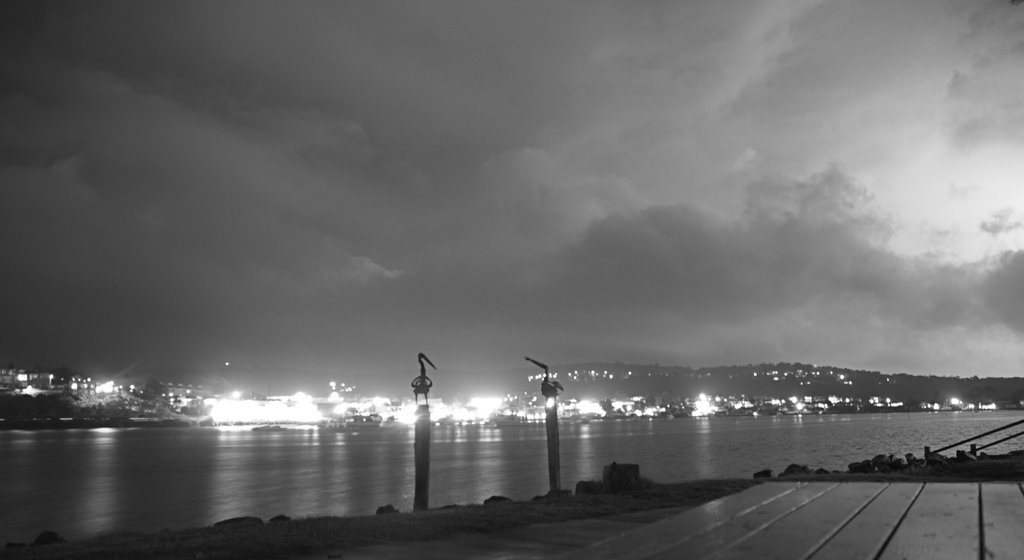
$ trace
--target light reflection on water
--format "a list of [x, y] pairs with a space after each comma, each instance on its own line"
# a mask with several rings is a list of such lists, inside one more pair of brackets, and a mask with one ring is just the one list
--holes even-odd
[[[113, 531], [144, 531], [201, 526], [234, 516], [368, 515], [388, 502], [404, 512], [411, 509], [414, 487], [413, 430], [401, 425], [336, 432], [309, 430], [254, 432], [250, 429], [118, 429], [0, 432], [0, 542], [27, 542], [44, 529], [53, 529], [70, 538]], [[714, 477], [746, 477], [766, 467], [780, 473], [789, 463], [843, 470], [848, 463], [883, 453], [921, 453], [923, 445], [942, 446], [1022, 418], [1021, 412], [975, 413], [747, 417], [593, 422], [589, 424], [560, 423], [562, 487], [572, 489], [578, 480], [600, 479], [602, 467], [614, 461], [640, 463], [642, 476], [663, 482]], [[430, 493], [431, 508], [454, 503], [477, 503], [494, 494], [523, 500], [548, 491], [544, 424], [502, 427], [435, 425], [432, 431]], [[1010, 441], [990, 450], [1002, 453], [1022, 446]]]

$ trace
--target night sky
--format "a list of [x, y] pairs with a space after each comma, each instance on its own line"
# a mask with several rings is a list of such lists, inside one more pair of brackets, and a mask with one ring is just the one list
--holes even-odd
[[1021, 375], [1024, 353], [1024, 9], [999, 0], [658, 2], [462, 2], [3, 2], [0, 17], [0, 362], [69, 366], [96, 374], [142, 371], [233, 371], [314, 386], [331, 377], [359, 383], [415, 376], [417, 352], [424, 352], [444, 371], [487, 376], [525, 367], [524, 354], [552, 363], [598, 360], [702, 366], [770, 361], [799, 361], [920, 374]]

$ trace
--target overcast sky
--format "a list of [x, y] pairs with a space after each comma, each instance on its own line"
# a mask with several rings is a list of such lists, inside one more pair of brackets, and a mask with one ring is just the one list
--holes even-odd
[[1021, 375], [1024, 359], [1024, 9], [1001, 0], [590, 2], [463, 2], [3, 2], [0, 13], [0, 361], [64, 364], [89, 372], [117, 372], [132, 368], [277, 368], [300, 380], [417, 374], [416, 353], [425, 351], [443, 371], [494, 372], [523, 367], [525, 353], [551, 363], [600, 360], [701, 366], [785, 360], [924, 374]]

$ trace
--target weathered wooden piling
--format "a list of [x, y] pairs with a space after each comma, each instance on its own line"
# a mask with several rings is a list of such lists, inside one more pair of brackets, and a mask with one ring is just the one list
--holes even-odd
[[527, 356], [525, 359], [544, 369], [545, 374], [541, 384], [541, 392], [545, 400], [545, 406], [546, 414], [545, 419], [548, 455], [549, 487], [549, 492], [553, 493], [561, 491], [560, 476], [560, 449], [558, 425], [558, 408], [557, 397], [564, 387], [557, 381], [551, 379], [548, 366]]
[[[411, 385], [413, 389], [415, 399], [418, 405], [416, 415], [414, 445], [415, 479], [414, 498], [413, 511], [427, 511], [429, 504], [430, 441], [432, 425], [428, 402], [428, 394], [433, 382], [426, 375], [425, 364], [429, 364], [436, 371], [436, 367], [424, 353], [418, 353], [418, 360], [420, 367], [420, 375], [414, 379]], [[419, 396], [423, 395], [423, 404], [418, 404]]]
[[413, 511], [424, 511], [428, 509], [429, 493], [430, 451], [431, 429], [432, 424], [429, 406], [425, 404], [418, 406], [416, 414], [414, 450], [415, 458], [415, 489]]
[[548, 458], [549, 482], [550, 491], [555, 492], [561, 490], [560, 479], [560, 448], [558, 424], [557, 401], [557, 397], [548, 397], [546, 403], [546, 427]]

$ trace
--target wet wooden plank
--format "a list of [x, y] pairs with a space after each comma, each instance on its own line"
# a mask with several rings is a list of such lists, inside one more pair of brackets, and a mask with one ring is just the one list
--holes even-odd
[[641, 558], [673, 560], [680, 558], [695, 559], [711, 557], [761, 532], [783, 517], [817, 499], [821, 499], [838, 486], [838, 483], [809, 483], [785, 495], [756, 507], [726, 523], [684, 541], [677, 541], [651, 553], [638, 556], [626, 555], [622, 558]]
[[636, 528], [637, 524], [615, 520], [607, 520], [598, 518], [549, 524], [539, 524], [500, 532], [495, 534], [505, 540], [526, 540], [538, 543], [575, 548], [585, 547], [595, 542], [595, 535], [605, 535], [628, 531]]
[[767, 503], [773, 502], [798, 490], [803, 485], [799, 483], [767, 482], [688, 510], [675, 516], [619, 534], [609, 534], [609, 538], [568, 555], [566, 559], [593, 560], [607, 560], [625, 558], [642, 558], [674, 543], [685, 541], [722, 525]]
[[812, 558], [823, 560], [863, 560], [875, 558], [897, 526], [923, 487], [923, 483], [894, 483], [888, 485], [876, 498], [869, 503], [846, 524], [837, 528], [837, 532], [819, 549], [813, 553]]
[[786, 515], [747, 539], [736, 543], [716, 556], [716, 560], [742, 560], [752, 558], [763, 560], [790, 560], [808, 557], [886, 488], [889, 484], [877, 482], [873, 483], [852, 483], [841, 484], [820, 498], [812, 501]]
[[927, 483], [885, 547], [879, 560], [907, 560], [970, 559], [979, 557], [980, 532], [979, 519], [979, 483]]
[[1020, 558], [1024, 551], [1024, 513], [1024, 495], [1017, 484], [1001, 483], [984, 483], [981, 498], [983, 540], [986, 560], [999, 560]]

